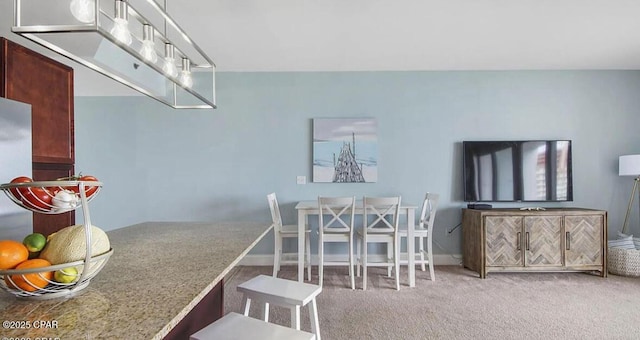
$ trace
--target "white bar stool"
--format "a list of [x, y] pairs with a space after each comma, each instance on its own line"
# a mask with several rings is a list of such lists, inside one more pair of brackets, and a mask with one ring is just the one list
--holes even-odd
[[314, 334], [303, 331], [293, 329], [241, 315], [241, 314], [231, 312], [190, 336], [190, 340], [239, 340], [252, 339], [279, 340], [283, 339], [294, 340], [312, 340], [316, 339]]
[[316, 296], [321, 292], [322, 288], [317, 285], [282, 279], [264, 275], [259, 275], [237, 286], [237, 291], [242, 292], [243, 296], [244, 315], [248, 316], [252, 299], [253, 300], [264, 303], [263, 314], [264, 321], [268, 322], [269, 314], [269, 304], [272, 304], [291, 309], [291, 327], [300, 331], [300, 307], [308, 305], [312, 331], [315, 335], [317, 340], [321, 339], [320, 335], [319, 320], [317, 311]]

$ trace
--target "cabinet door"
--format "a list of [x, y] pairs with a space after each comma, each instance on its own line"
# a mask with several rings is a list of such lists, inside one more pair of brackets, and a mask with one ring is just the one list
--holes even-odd
[[523, 266], [523, 254], [521, 245], [523, 221], [523, 217], [513, 216], [485, 216], [485, 238], [486, 266], [516, 266], [520, 267]]
[[524, 218], [525, 230], [524, 241], [525, 255], [525, 266], [537, 266], [541, 267], [548, 266], [562, 266], [562, 216], [527, 216]]
[[73, 80], [73, 69], [54, 60], [48, 58], [17, 44], [5, 39], [0, 39], [2, 54], [0, 58], [2, 62], [0, 95], [6, 98], [23, 102], [32, 105], [32, 162], [37, 163], [51, 163], [74, 164]]
[[603, 265], [603, 245], [604, 215], [584, 215], [582, 216], [565, 216], [565, 266], [588, 265]]

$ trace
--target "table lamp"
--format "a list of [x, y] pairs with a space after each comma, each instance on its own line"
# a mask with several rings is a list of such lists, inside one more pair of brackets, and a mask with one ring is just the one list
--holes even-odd
[[640, 153], [635, 155], [625, 155], [619, 157], [619, 176], [635, 176], [634, 183], [627, 210], [622, 230], [622, 233], [626, 234], [626, 230], [628, 225], [628, 220], [637, 189], [640, 181]]

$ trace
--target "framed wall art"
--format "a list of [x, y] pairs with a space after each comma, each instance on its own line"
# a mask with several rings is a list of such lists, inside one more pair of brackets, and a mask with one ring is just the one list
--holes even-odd
[[372, 183], [377, 182], [377, 121], [373, 118], [341, 118], [331, 119], [323, 118], [313, 120], [313, 182], [336, 183]]

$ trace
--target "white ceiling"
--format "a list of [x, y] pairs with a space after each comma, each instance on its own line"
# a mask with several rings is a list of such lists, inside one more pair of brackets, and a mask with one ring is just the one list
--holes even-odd
[[[640, 69], [640, 1], [636, 0], [271, 0], [167, 0], [169, 13], [207, 54], [214, 59], [218, 71], [340, 71], [397, 70], [527, 70], [550, 69]], [[135, 92], [79, 65], [59, 58], [76, 69], [76, 95], [129, 95]], [[10, 32], [12, 21], [13, 1], [0, 1], [0, 35], [52, 56], [48, 51]]]

